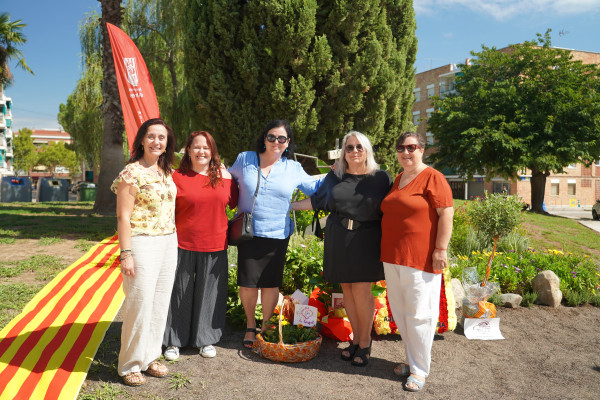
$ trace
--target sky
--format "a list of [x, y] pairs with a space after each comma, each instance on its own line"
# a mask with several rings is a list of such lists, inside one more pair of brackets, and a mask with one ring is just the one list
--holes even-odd
[[[480, 51], [482, 46], [501, 48], [508, 45], [536, 39], [536, 33], [544, 33], [551, 28], [553, 46], [600, 53], [600, 0], [414, 0], [417, 23], [418, 52], [415, 66], [418, 73], [447, 64], [464, 63], [472, 51]], [[20, 19], [28, 25], [23, 29], [27, 42], [21, 49], [29, 66], [34, 72], [33, 76], [11, 65], [15, 80], [12, 86], [6, 88], [5, 94], [13, 99], [13, 131], [25, 127], [36, 129], [60, 129], [57, 118], [60, 103], [66, 103], [68, 95], [72, 93], [81, 75], [81, 51], [78, 33], [78, 27], [85, 14], [94, 10], [100, 12], [100, 3], [96, 0], [0, 0], [0, 12], [9, 12], [12, 21]]]

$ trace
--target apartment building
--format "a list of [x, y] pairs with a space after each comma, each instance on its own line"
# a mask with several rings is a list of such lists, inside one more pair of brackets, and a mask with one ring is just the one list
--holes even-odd
[[12, 164], [13, 154], [13, 135], [11, 125], [12, 127], [12, 99], [6, 96], [4, 90], [3, 85], [0, 85], [0, 166], [0, 176], [14, 175], [14, 172]]
[[[575, 164], [568, 166], [562, 174], [552, 174], [547, 179], [544, 199], [547, 207], [581, 207], [593, 205], [600, 196], [600, 159], [594, 165], [587, 167], [581, 164]], [[414, 91], [413, 120], [419, 134], [426, 139], [428, 145], [432, 145], [435, 141], [435, 137], [428, 129], [427, 122], [434, 110], [431, 97], [438, 96], [443, 97], [449, 93], [453, 93], [456, 76], [460, 73], [460, 69], [454, 64], [449, 64], [416, 74], [416, 86]], [[482, 195], [486, 191], [491, 193], [504, 192], [520, 195], [526, 203], [531, 204], [530, 170], [522, 170], [516, 180], [508, 180], [498, 177], [493, 177], [486, 183], [486, 175], [475, 175], [472, 180], [466, 180], [450, 170], [443, 171], [452, 189], [454, 198], [467, 199]], [[580, 60], [585, 63], [600, 64], [600, 53], [570, 50], [574, 60]], [[431, 151], [425, 150], [425, 157]], [[498, 51], [508, 51], [508, 47]], [[465, 59], [465, 64], [469, 64], [469, 59]]]

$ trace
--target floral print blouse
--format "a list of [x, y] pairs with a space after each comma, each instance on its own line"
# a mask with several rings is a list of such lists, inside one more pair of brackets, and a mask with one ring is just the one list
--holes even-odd
[[118, 184], [123, 181], [134, 186], [137, 190], [133, 211], [130, 219], [132, 236], [145, 235], [153, 236], [170, 234], [175, 232], [175, 201], [177, 190], [171, 175], [165, 176], [163, 173], [160, 177], [137, 163], [130, 163], [124, 168], [111, 186], [111, 190], [116, 193]]

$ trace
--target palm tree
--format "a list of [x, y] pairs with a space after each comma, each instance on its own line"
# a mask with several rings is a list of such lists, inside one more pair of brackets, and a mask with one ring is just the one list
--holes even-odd
[[8, 61], [14, 59], [18, 60], [16, 65], [22, 69], [33, 74], [33, 71], [27, 65], [22, 53], [18, 47], [26, 42], [26, 38], [21, 31], [26, 25], [19, 20], [12, 22], [10, 20], [10, 14], [6, 13], [0, 13], [0, 84], [6, 85], [11, 83], [13, 78], [8, 65]]
[[101, 162], [97, 194], [94, 206], [95, 212], [103, 214], [114, 214], [116, 210], [116, 197], [110, 190], [111, 184], [123, 167], [124, 163], [123, 142], [124, 123], [111, 47], [106, 24], [107, 22], [120, 27], [122, 19], [121, 0], [98, 0], [101, 4], [102, 13], [101, 20], [102, 37], [103, 79], [102, 89], [104, 101], [102, 110], [104, 123], [101, 156]]

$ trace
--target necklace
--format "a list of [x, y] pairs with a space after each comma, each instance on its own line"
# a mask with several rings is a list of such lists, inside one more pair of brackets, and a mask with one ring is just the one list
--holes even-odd
[[152, 167], [145, 159], [141, 159], [139, 164], [148, 170], [149, 170], [155, 175], [160, 178], [161, 177], [161, 173], [157, 164], [156, 169], [152, 168]]

